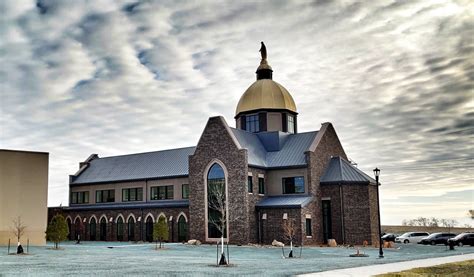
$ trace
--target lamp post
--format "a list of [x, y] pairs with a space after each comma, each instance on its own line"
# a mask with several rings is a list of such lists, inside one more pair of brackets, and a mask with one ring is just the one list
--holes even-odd
[[378, 218], [379, 236], [379, 258], [384, 258], [382, 246], [382, 237], [381, 230], [380, 211], [380, 206], [379, 187], [379, 181], [380, 169], [376, 168], [373, 170], [375, 177], [377, 189], [377, 200]]

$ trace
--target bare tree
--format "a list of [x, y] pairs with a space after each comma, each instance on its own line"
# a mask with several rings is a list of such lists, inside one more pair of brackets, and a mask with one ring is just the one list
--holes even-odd
[[283, 220], [283, 224], [282, 227], [283, 231], [283, 235], [286, 240], [290, 242], [290, 251], [289, 256], [290, 258], [293, 257], [293, 241], [295, 237], [296, 233], [296, 224], [294, 219], [288, 218]]
[[12, 220], [13, 226], [12, 224], [11, 231], [15, 236], [17, 238], [17, 242], [20, 242], [21, 237], [23, 236], [27, 227], [22, 221], [21, 216], [16, 217], [18, 218]]
[[221, 258], [218, 265], [227, 265], [227, 262], [224, 251], [224, 234], [226, 234], [227, 226], [227, 201], [224, 184], [217, 183], [215, 184], [208, 184], [208, 208], [215, 211], [214, 216], [208, 215], [208, 221], [220, 232], [221, 236]]
[[443, 227], [448, 228], [449, 232], [451, 228], [455, 227], [458, 223], [456, 220], [452, 219], [441, 219], [440, 222], [442, 226]]

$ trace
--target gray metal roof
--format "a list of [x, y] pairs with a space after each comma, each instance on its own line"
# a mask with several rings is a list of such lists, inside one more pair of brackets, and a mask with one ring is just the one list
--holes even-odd
[[231, 128], [232, 131], [242, 147], [248, 149], [248, 163], [251, 165], [268, 168], [303, 166], [307, 165], [304, 152], [308, 150], [316, 135], [317, 135], [317, 131], [294, 134], [289, 134], [277, 132], [252, 133], [238, 129]]
[[132, 203], [128, 202], [116, 203], [92, 204], [82, 205], [75, 205], [68, 207], [63, 207], [64, 210], [94, 210], [117, 209], [129, 209], [152, 208], [168, 208], [185, 207], [189, 207], [189, 200], [185, 199], [186, 200], [162, 200], [154, 202], [138, 202]]
[[307, 195], [285, 195], [283, 196], [275, 196], [267, 197], [259, 201], [256, 205], [257, 208], [300, 208], [306, 206], [312, 199], [312, 197]]
[[91, 160], [89, 166], [77, 177], [72, 180], [71, 184], [81, 184], [107, 182], [120, 181], [125, 181], [162, 178], [182, 176], [187, 176], [189, 171], [188, 164], [189, 164], [188, 157], [194, 153], [195, 147], [182, 148], [160, 151], [109, 157], [99, 158]]
[[321, 185], [322, 184], [347, 183], [367, 183], [375, 184], [376, 182], [375, 180], [354, 166], [344, 159], [340, 157], [332, 157], [330, 161], [326, 170], [320, 180]]

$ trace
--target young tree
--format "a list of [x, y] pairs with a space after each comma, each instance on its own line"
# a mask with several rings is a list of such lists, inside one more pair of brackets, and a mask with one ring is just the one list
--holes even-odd
[[286, 240], [290, 242], [290, 250], [289, 257], [292, 258], [293, 256], [293, 241], [295, 237], [296, 233], [296, 227], [295, 220], [290, 218], [286, 219], [285, 220], [284, 218], [282, 227], [283, 231], [283, 234]]
[[227, 225], [227, 201], [225, 191], [225, 186], [218, 184], [214, 184], [209, 186], [208, 187], [208, 205], [211, 210], [215, 211], [213, 216], [208, 215], [208, 221], [220, 232], [221, 236], [221, 258], [218, 265], [228, 265], [225, 255], [224, 250], [224, 234], [226, 233]]
[[21, 217], [22, 216], [18, 216], [17, 218], [12, 220], [13, 225], [12, 226], [11, 230], [17, 239], [18, 244], [19, 243], [21, 238], [24, 234], [27, 227], [27, 226], [23, 224]]
[[[153, 237], [156, 242], [158, 242], [159, 239], [160, 244], [159, 248], [162, 248], [162, 241], [164, 240], [168, 240], [169, 235], [168, 226], [166, 222], [166, 218], [164, 216], [160, 216], [158, 220], [154, 225], [153, 232]], [[157, 248], [157, 244], [155, 248], [156, 250]]]
[[59, 249], [59, 243], [62, 241], [66, 240], [69, 233], [69, 231], [67, 223], [65, 219], [62, 215], [58, 214], [52, 218], [52, 219], [50, 223], [48, 224], [46, 232], [46, 240], [54, 242], [55, 246], [54, 249]]

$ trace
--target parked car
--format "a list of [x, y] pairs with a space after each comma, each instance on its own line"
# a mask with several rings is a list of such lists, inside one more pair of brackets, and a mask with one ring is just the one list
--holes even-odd
[[456, 234], [450, 233], [434, 233], [423, 239], [417, 243], [420, 244], [429, 244], [434, 245], [439, 244], [443, 244], [447, 245], [447, 240], [456, 236]]
[[392, 241], [394, 242], [396, 237], [398, 236], [398, 235], [391, 233], [387, 233], [385, 234], [381, 237], [383, 241]]
[[418, 243], [422, 239], [430, 235], [426, 232], [407, 232], [400, 236], [395, 238], [395, 242], [400, 243]]
[[456, 245], [458, 246], [469, 245], [474, 246], [474, 233], [462, 233], [453, 238], [448, 239], [448, 244]]

